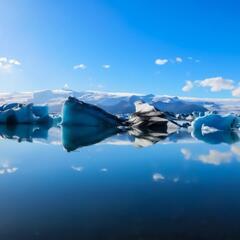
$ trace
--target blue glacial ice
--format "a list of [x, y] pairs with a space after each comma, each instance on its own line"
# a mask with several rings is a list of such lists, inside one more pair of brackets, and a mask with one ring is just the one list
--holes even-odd
[[100, 108], [94, 105], [86, 103], [77, 99], [73, 97], [69, 97], [65, 102], [63, 106], [62, 113], [62, 124], [65, 125], [80, 125], [96, 127], [115, 127], [119, 126], [123, 124], [123, 120], [119, 118], [118, 117], [108, 113]]
[[30, 104], [10, 103], [11, 104], [6, 104], [1, 106], [0, 109], [0, 123], [3, 124], [33, 124], [54, 122], [54, 118], [50, 117], [48, 110], [48, 106], [44, 105], [45, 106], [34, 106], [31, 102]]
[[196, 118], [192, 123], [192, 126], [195, 131], [201, 131], [207, 128], [210, 129], [212, 128], [212, 131], [218, 131], [216, 130], [224, 131], [228, 131], [230, 130], [239, 128], [240, 118], [237, 116], [233, 114], [224, 115], [214, 114], [210, 114], [200, 117]]

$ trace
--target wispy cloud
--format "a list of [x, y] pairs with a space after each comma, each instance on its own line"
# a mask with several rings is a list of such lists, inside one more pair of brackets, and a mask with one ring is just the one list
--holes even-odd
[[189, 81], [186, 81], [184, 86], [182, 88], [183, 93], [184, 92], [188, 92], [194, 87], [194, 83], [192, 81], [188, 80]]
[[233, 89], [232, 92], [232, 96], [237, 97], [239, 97], [240, 95], [240, 87], [237, 87]]
[[80, 69], [80, 70], [84, 70], [88, 67], [84, 64], [80, 64], [73, 66], [74, 71], [75, 70]]
[[15, 66], [20, 66], [21, 64], [21, 62], [19, 60], [15, 59], [10, 59], [6, 57], [0, 57], [0, 69], [4, 70], [8, 70], [8, 71], [12, 69]]
[[178, 63], [182, 63], [183, 61], [184, 60], [180, 57], [176, 57], [176, 62]]
[[189, 59], [187, 60], [197, 63], [201, 62], [200, 61], [199, 59], [194, 59], [194, 58], [190, 56], [186, 58]]
[[155, 64], [158, 65], [164, 65], [168, 63], [168, 59], [161, 59], [159, 58], [155, 60]]
[[108, 69], [111, 67], [109, 64], [105, 64], [101, 66], [103, 67], [101, 68]]

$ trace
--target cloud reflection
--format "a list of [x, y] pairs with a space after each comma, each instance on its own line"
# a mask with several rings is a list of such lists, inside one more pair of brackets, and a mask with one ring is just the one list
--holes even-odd
[[83, 171], [84, 167], [80, 166], [71, 166], [71, 168], [75, 171], [79, 172]]
[[191, 154], [192, 155], [190, 150], [185, 148], [183, 148], [182, 147], [181, 152], [183, 155], [184, 159], [189, 160], [191, 158]]
[[163, 181], [165, 178], [162, 174], [158, 173], [154, 173], [152, 177], [153, 181], [158, 182]]
[[12, 167], [8, 164], [10, 163], [5, 162], [1, 164], [0, 171], [0, 175], [6, 174], [10, 174], [14, 173], [19, 169], [16, 167]]
[[231, 152], [222, 152], [215, 150], [211, 149], [208, 154], [204, 155], [199, 155], [198, 160], [202, 162], [207, 164], [218, 165], [225, 163], [227, 163], [231, 162], [232, 154]]

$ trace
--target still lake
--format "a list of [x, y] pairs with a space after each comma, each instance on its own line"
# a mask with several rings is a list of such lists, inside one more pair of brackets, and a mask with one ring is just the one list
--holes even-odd
[[0, 144], [1, 157], [0, 162], [0, 239], [8, 240], [49, 239], [101, 239], [105, 240], [112, 239], [195, 239], [240, 239], [240, 144], [236, 133], [224, 133], [200, 139], [193, 137], [191, 133], [180, 133], [165, 137], [158, 141], [151, 141], [141, 138], [135, 138], [126, 134], [107, 134], [98, 139], [91, 131], [90, 137], [85, 133], [77, 143], [72, 139], [66, 139], [66, 133], [60, 128], [54, 128], [44, 131], [23, 128], [17, 129], [0, 129], [2, 137]]

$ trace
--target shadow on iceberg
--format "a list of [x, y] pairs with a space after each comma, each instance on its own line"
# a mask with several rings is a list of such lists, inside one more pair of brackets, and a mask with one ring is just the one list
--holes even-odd
[[14, 139], [18, 141], [19, 142], [25, 141], [32, 142], [33, 139], [47, 139], [48, 137], [48, 133], [49, 127], [50, 126], [41, 124], [42, 125], [22, 124], [16, 124], [6, 125], [0, 124], [0, 136], [5, 139]]
[[121, 132], [122, 131], [117, 128], [105, 128], [90, 126], [62, 126], [62, 143], [64, 148], [69, 152], [85, 146], [93, 145], [102, 141], [105, 139], [114, 135]]
[[212, 132], [206, 133], [205, 133], [201, 130], [203, 129], [195, 128], [192, 133], [193, 137], [194, 137], [199, 140], [203, 141], [209, 144], [219, 144], [223, 143], [232, 144], [240, 141], [238, 133], [236, 131], [230, 130], [220, 131], [220, 130]]

